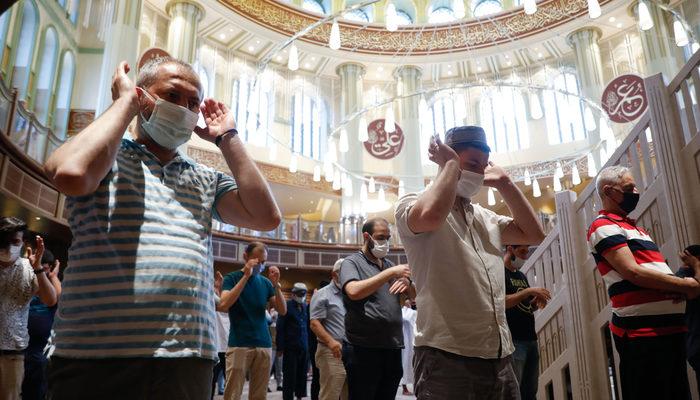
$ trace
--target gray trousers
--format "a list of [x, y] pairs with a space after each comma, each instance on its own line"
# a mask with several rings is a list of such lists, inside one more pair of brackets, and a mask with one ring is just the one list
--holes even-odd
[[520, 392], [510, 356], [499, 359], [485, 359], [462, 356], [430, 347], [415, 347], [415, 353], [413, 363], [415, 371], [415, 393], [418, 400], [450, 400], [454, 399], [465, 400], [469, 399], [480, 400], [520, 400]]

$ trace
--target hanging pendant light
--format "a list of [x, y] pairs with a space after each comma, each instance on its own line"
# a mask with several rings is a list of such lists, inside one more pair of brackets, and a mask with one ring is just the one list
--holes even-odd
[[320, 165], [316, 165], [314, 166], [313, 175], [313, 181], [316, 182], [320, 182], [321, 178], [321, 167]]
[[380, 186], [378, 193], [378, 200], [381, 204], [382, 203], [386, 201], [384, 187], [382, 186]]
[[333, 137], [330, 137], [328, 141], [327, 159], [331, 162], [337, 162], [337, 152], [336, 145], [335, 141]]
[[556, 167], [554, 176], [560, 178], [564, 177], [563, 169], [561, 164], [558, 160], [556, 163]]
[[576, 162], [574, 162], [574, 163], [572, 166], [572, 172], [571, 177], [572, 175], [572, 181], [573, 185], [577, 185], [581, 183], [581, 180]]
[[393, 105], [390, 102], [386, 110], [385, 117], [385, 121], [384, 128], [385, 132], [389, 134], [394, 132], [396, 131], [395, 120]]
[[298, 162], [296, 153], [292, 152], [289, 167], [289, 172], [294, 173], [298, 172], [297, 171], [297, 164]]
[[340, 190], [342, 187], [341, 177], [340, 173], [337, 169], [333, 175], [332, 188], [335, 192], [336, 191]]
[[592, 19], [596, 19], [601, 16], [602, 13], [600, 5], [598, 0], [588, 0], [588, 7], [589, 17]]
[[526, 15], [531, 15], [536, 13], [537, 9], [536, 1], [534, 0], [524, 0], [524, 10]]
[[464, 18], [466, 14], [464, 2], [463, 0], [454, 0], [453, 7], [453, 14], [455, 18], [460, 19]]
[[340, 49], [341, 45], [341, 39], [339, 25], [337, 21], [338, 20], [334, 20], [332, 24], [329, 40], [329, 48], [333, 50], [337, 50]]
[[593, 155], [594, 154], [590, 153], [587, 156], [587, 175], [591, 178], [596, 176], [597, 172]]
[[488, 190], [487, 197], [487, 201], [489, 206], [494, 206], [496, 203], [495, 196], [493, 188], [489, 187]]
[[584, 112], [584, 122], [586, 129], [588, 132], [592, 132], [596, 130], [597, 128], [594, 116], [592, 111], [590, 107], [586, 105]]
[[323, 166], [324, 174], [325, 181], [331, 183], [333, 182], [333, 172], [334, 174], [332, 163], [327, 159], [326, 159]]
[[529, 170], [526, 169], [524, 175], [524, 183], [526, 186], [530, 186], [532, 183], [532, 182]]
[[343, 194], [348, 197], [352, 197], [353, 195], [353, 185], [352, 178], [348, 176], [346, 179], [346, 184], [343, 191]]
[[391, 32], [398, 30], [398, 18], [395, 5], [390, 1], [386, 8], [385, 17], [386, 29]]
[[373, 177], [370, 177], [369, 181], [369, 185], [368, 187], [369, 193], [375, 193], [376, 191], [376, 186], [375, 181]]
[[287, 63], [288, 68], [290, 71], [294, 71], [298, 70], [299, 66], [299, 64], [298, 51], [295, 43], [292, 43], [289, 52], [288, 65]]
[[689, 40], [686, 29], [685, 29], [681, 20], [676, 18], [673, 23], [674, 36], [677, 47], [684, 47], [689, 44]]
[[533, 197], [537, 198], [541, 196], [541, 193], [539, 184], [537, 179], [533, 179], [532, 183], [533, 191]]
[[340, 132], [339, 139], [339, 143], [338, 148], [341, 153], [347, 153], [349, 150], [349, 144], [348, 139], [347, 130], [343, 127]]
[[366, 119], [363, 115], [359, 120], [358, 133], [358, 140], [361, 142], [365, 142], [369, 139], [368, 134], [367, 123]]
[[530, 104], [530, 108], [531, 118], [535, 120], [539, 120], [543, 117], [543, 113], [538, 94], [536, 93], [530, 93], [529, 100]]
[[398, 194], [399, 199], [405, 195], [405, 184], [403, 180], [401, 180], [399, 181]]
[[691, 46], [691, 50], [692, 54], [696, 53], [699, 49], [700, 51], [700, 43], [696, 42], [693, 42]]
[[641, 30], [646, 31], [651, 29], [655, 26], [649, 10], [648, 6], [645, 1], [640, 1], [638, 7], [639, 27]]
[[368, 190], [366, 182], [363, 182], [360, 188], [360, 201], [364, 203], [365, 202], [368, 200]]
[[555, 192], [558, 192], [562, 190], [562, 187], [560, 177], [555, 175], [553, 178], [553, 188]]

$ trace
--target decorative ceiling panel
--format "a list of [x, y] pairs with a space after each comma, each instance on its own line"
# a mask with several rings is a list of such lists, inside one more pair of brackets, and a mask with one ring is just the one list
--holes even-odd
[[[532, 15], [527, 15], [519, 9], [499, 14], [487, 19], [460, 21], [452, 24], [409, 26], [400, 28], [394, 32], [389, 32], [380, 25], [376, 24], [364, 27], [360, 25], [347, 22], [339, 22], [341, 33], [343, 49], [370, 54], [395, 55], [421, 55], [438, 54], [490, 47], [533, 35], [564, 24], [588, 13], [587, 0], [545, 0], [538, 3], [538, 11]], [[285, 4], [269, 0], [217, 0], [233, 11], [258, 24], [274, 31], [291, 36], [318, 21], [319, 17]], [[327, 23], [314, 29], [300, 39], [304, 41], [325, 46], [328, 42], [331, 24]], [[607, 4], [613, 0], [602, 0], [601, 5]]]

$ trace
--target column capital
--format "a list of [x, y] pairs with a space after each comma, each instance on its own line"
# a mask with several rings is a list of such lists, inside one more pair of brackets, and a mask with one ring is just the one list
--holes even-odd
[[582, 40], [588, 40], [597, 43], [602, 37], [602, 31], [599, 27], [588, 26], [576, 30], [572, 32], [567, 35], [567, 42], [573, 49], [575, 46], [575, 42]]
[[414, 65], [403, 65], [396, 68], [393, 73], [393, 77], [400, 77], [404, 79], [409, 78], [421, 79], [422, 75], [422, 68]]
[[361, 64], [353, 62], [348, 62], [341, 64], [336, 67], [336, 74], [342, 77], [345, 74], [349, 72], [353, 72], [360, 76], [364, 76], [366, 71], [365, 66]]
[[165, 11], [172, 19], [173, 15], [173, 9], [179, 5], [186, 6], [188, 5], [194, 8], [198, 11], [197, 16], [197, 21], [201, 21], [204, 18], [205, 12], [204, 8], [200, 4], [193, 0], [171, 0], [166, 4]]

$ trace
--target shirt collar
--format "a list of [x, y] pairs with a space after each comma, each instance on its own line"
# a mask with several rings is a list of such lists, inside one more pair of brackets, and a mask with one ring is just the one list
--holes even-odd
[[[158, 158], [154, 154], [149, 151], [145, 145], [137, 142], [128, 134], [122, 138], [122, 145], [127, 148], [134, 149], [141, 152], [147, 156], [159, 162]], [[185, 155], [177, 148], [176, 153], [173, 159], [169, 161], [166, 165], [174, 163], [181, 163], [188, 164], [191, 166], [195, 165], [194, 161]]]
[[625, 221], [633, 223], [636, 221], [628, 217], [624, 217], [619, 215], [615, 213], [604, 210], [600, 210], [598, 215], [604, 216], [614, 221], [616, 221], [620, 222]]

